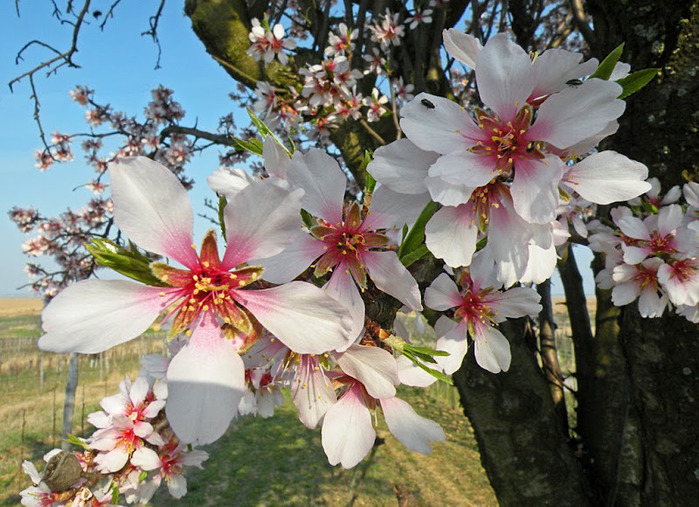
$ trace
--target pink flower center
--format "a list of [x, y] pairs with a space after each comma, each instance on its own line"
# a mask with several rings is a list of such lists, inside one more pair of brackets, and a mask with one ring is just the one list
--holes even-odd
[[637, 271], [633, 277], [633, 281], [636, 282], [641, 289], [649, 288], [653, 288], [657, 290], [658, 286], [657, 270], [647, 267], [642, 264], [636, 265]]
[[674, 234], [669, 234], [665, 236], [661, 236], [657, 231], [653, 231], [650, 241], [648, 243], [648, 247], [651, 251], [652, 254], [667, 254], [671, 255], [677, 253], [677, 250], [672, 246], [674, 238]]
[[315, 265], [315, 276], [320, 277], [337, 266], [343, 266], [350, 272], [357, 283], [362, 287], [366, 287], [366, 275], [364, 263], [362, 258], [363, 252], [372, 249], [387, 249], [388, 239], [382, 232], [370, 231], [365, 228], [359, 203], [353, 203], [345, 208], [343, 221], [337, 224], [333, 224], [319, 219], [319, 225], [312, 228], [310, 233], [315, 237], [325, 243], [324, 249], [326, 250]]
[[517, 158], [530, 158], [543, 159], [544, 155], [541, 151], [540, 144], [526, 139], [526, 133], [531, 124], [533, 116], [533, 108], [526, 103], [519, 111], [514, 121], [503, 122], [496, 114], [489, 114], [477, 108], [476, 112], [478, 126], [482, 131], [482, 138], [468, 150], [479, 155], [493, 157], [496, 169], [506, 178], [510, 178]]

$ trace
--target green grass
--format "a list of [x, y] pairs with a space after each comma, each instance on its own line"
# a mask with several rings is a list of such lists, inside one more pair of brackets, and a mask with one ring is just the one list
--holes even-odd
[[416, 505], [498, 505], [479, 461], [479, 456], [470, 426], [459, 409], [452, 405], [451, 387], [424, 389], [400, 388], [399, 396], [410, 402], [418, 412], [439, 422], [447, 435], [446, 443], [434, 443], [432, 455], [423, 455], [409, 451], [389, 433], [381, 419], [377, 431], [382, 443], [376, 447], [373, 456], [367, 458], [354, 469], [347, 470], [329, 465], [322, 449], [319, 428], [310, 432], [298, 421], [292, 404], [287, 400], [271, 420], [248, 417], [237, 420], [220, 440], [206, 448], [210, 455], [204, 470], [188, 471], [188, 494], [180, 501], [174, 501], [163, 487], [153, 500], [152, 505], [226, 505], [247, 506], [270, 505], [347, 505], [354, 497], [354, 505], [395, 506], [397, 502], [394, 487], [407, 491]]

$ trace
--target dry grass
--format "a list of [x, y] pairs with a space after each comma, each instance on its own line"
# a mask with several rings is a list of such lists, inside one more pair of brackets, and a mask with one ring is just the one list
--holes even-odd
[[43, 307], [43, 301], [39, 298], [0, 298], [0, 318], [28, 315], [38, 315], [41, 311]]

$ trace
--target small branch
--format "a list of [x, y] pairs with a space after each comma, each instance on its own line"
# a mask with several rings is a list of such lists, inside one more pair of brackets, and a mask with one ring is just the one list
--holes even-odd
[[[47, 76], [56, 72], [57, 68], [66, 65], [76, 68], [80, 67], [72, 61], [72, 56], [78, 51], [77, 47], [77, 43], [79, 32], [89, 8], [90, 0], [85, 0], [83, 7], [77, 17], [73, 30], [71, 45], [69, 49], [62, 53], [46, 44], [39, 41], [32, 41], [24, 46], [17, 55], [17, 59], [21, 61], [21, 53], [32, 45], [37, 44], [56, 52], [56, 56], [43, 62], [34, 68], [11, 80], [8, 84], [12, 92], [13, 90], [13, 85], [25, 78], [32, 76], [41, 69], [48, 68]], [[54, 67], [54, 63], [61, 61], [63, 62]]]
[[541, 359], [544, 372], [551, 394], [557, 416], [565, 433], [568, 434], [568, 424], [566, 407], [564, 395], [563, 380], [558, 359], [555, 337], [555, 326], [551, 296], [551, 283], [549, 279], [542, 283], [537, 285], [537, 291], [541, 297], [542, 310], [539, 315], [539, 340]]
[[359, 120], [359, 122], [372, 137], [383, 146], [387, 144], [385, 140], [363, 119]]
[[103, 30], [108, 20], [114, 17], [114, 11], [115, 9], [121, 1], [122, 0], [115, 0], [112, 4], [107, 12], [104, 16], [102, 23], [99, 26], [100, 29]]
[[141, 33], [142, 37], [143, 36], [147, 35], [151, 37], [153, 41], [156, 45], [158, 49], [158, 54], [156, 63], [155, 68], [156, 70], [160, 68], [160, 63], [162, 52], [162, 50], [157, 33], [158, 26], [166, 0], [161, 0], [157, 10], [155, 14], [149, 18], [149, 23], [150, 29]]
[[582, 0], [570, 0], [571, 10], [574, 18], [575, 24], [585, 40], [590, 47], [594, 47], [595, 36], [588, 23]]
[[160, 136], [161, 141], [166, 138], [174, 134], [182, 134], [192, 136], [198, 139], [205, 139], [217, 144], [233, 147], [237, 146], [231, 137], [219, 134], [215, 134], [195, 128], [179, 126], [180, 125], [171, 125], [166, 127], [161, 131]]

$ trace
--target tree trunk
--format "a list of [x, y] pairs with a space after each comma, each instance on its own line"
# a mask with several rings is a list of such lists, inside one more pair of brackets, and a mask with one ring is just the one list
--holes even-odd
[[483, 465], [500, 503], [505, 506], [538, 505], [578, 506], [593, 505], [592, 496], [581, 466], [568, 446], [568, 435], [562, 429], [558, 412], [551, 396], [549, 385], [530, 346], [536, 341], [531, 331], [524, 333], [525, 321], [504, 323], [501, 330], [509, 339], [512, 352], [512, 363], [509, 371], [494, 375], [476, 365], [473, 353], [468, 353], [460, 369], [454, 374], [453, 379], [460, 395], [465, 414], [470, 420], [476, 435]]

